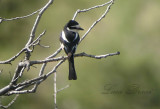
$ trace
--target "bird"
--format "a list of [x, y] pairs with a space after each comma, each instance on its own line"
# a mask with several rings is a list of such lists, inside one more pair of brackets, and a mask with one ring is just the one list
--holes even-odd
[[80, 39], [80, 37], [78, 32], [79, 30], [83, 30], [85, 29], [81, 28], [78, 22], [74, 20], [69, 20], [67, 24], [64, 27], [61, 33], [60, 37], [60, 41], [62, 49], [64, 50], [68, 57], [69, 67], [69, 74], [68, 79], [71, 80], [77, 80], [77, 77], [74, 64], [74, 55], [76, 51], [78, 43], [79, 43]]

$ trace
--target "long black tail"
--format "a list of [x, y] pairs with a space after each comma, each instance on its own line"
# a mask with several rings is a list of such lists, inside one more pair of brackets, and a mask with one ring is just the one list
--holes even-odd
[[74, 65], [74, 56], [72, 55], [68, 58], [69, 64], [69, 80], [77, 80], [77, 77]]

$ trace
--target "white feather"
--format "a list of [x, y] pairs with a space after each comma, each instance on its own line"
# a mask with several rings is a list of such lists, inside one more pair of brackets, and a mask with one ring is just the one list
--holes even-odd
[[62, 31], [62, 36], [63, 40], [64, 40], [69, 43], [69, 42], [66, 37], [64, 31]]
[[78, 33], [76, 32], [75, 31], [76, 35], [73, 41], [75, 41], [78, 37]]

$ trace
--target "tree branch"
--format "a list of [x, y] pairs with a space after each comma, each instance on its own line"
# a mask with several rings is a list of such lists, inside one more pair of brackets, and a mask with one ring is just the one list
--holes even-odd
[[30, 34], [30, 38], [27, 43], [26, 46], [26, 47], [33, 42], [34, 36], [35, 38], [35, 33], [38, 25], [40, 21], [40, 19], [46, 9], [52, 4], [54, 0], [49, 0], [49, 2], [42, 8], [41, 9], [37, 17], [33, 26]]
[[2, 23], [2, 21], [10, 21], [14, 20], [23, 19], [31, 16], [39, 12], [41, 9], [38, 9], [38, 10], [30, 14], [24, 16], [12, 18], [7, 19], [5, 18], [0, 18], [1, 19], [0, 23]]
[[[81, 13], [81, 12], [86, 12], [92, 10], [92, 9], [100, 8], [100, 7], [104, 7], [104, 6], [108, 5], [105, 11], [99, 19], [95, 21], [94, 23], [90, 26], [90, 28], [87, 30], [87, 32], [82, 36], [82, 38], [81, 38], [79, 44], [88, 34], [94, 27], [97, 23], [101, 21], [107, 14], [109, 12], [111, 6], [114, 4], [114, 0], [110, 0], [110, 1], [101, 5], [93, 6], [93, 7], [86, 9], [81, 10], [79, 9], [76, 12], [73, 17], [72, 20], [74, 20], [80, 12]], [[108, 5], [109, 4], [109, 5]]]
[[91, 55], [87, 54], [84, 52], [82, 53], [76, 54], [75, 57], [78, 57], [83, 56], [97, 59], [106, 58], [109, 56], [119, 55], [120, 53], [121, 52], [112, 53], [101, 55]]
[[9, 59], [4, 61], [0, 61], [0, 64], [11, 64], [11, 61], [13, 61], [22, 54], [25, 50], [25, 48], [21, 49], [23, 50], [19, 50], [21, 51], [16, 54], [16, 55]]
[[[39, 13], [32, 28], [30, 35], [30, 37], [27, 43], [26, 44], [26, 45], [21, 51], [11, 58], [5, 61], [0, 61], [0, 64], [11, 64], [11, 61], [13, 61], [20, 55], [24, 52], [26, 52], [26, 58], [27, 60], [30, 56], [30, 52], [33, 51], [29, 49], [32, 45], [33, 47], [35, 42], [40, 40], [40, 38], [45, 34], [45, 30], [35, 41], [33, 41], [35, 37], [35, 33], [38, 25], [40, 21], [40, 19], [46, 9], [52, 4], [54, 0], [49, 0], [49, 2], [42, 8], [28, 15], [22, 17], [19, 17], [8, 19], [9, 21], [12, 20], [20, 19], [21, 18], [21, 19], [24, 18], [28, 17], [35, 14], [35, 13], [39, 12]], [[5, 19], [0, 18], [2, 20], [1, 22]], [[6, 19], [5, 21], [7, 21]]]
[[17, 94], [14, 98], [8, 105], [4, 106], [0, 104], [0, 108], [6, 109], [10, 107], [17, 99], [19, 95]]
[[[11, 64], [11, 62], [18, 58], [22, 53], [25, 53], [25, 56], [23, 60], [19, 62], [17, 66], [13, 76], [9, 84], [4, 87], [0, 89], [0, 96], [9, 96], [14, 94], [18, 94], [35, 93], [39, 85], [44, 81], [50, 76], [53, 74], [54, 74], [54, 78], [53, 76], [54, 82], [54, 99], [55, 109], [57, 109], [57, 103], [56, 101], [57, 97], [57, 93], [69, 87], [69, 85], [65, 86], [64, 88], [58, 89], [57, 90], [56, 84], [57, 86], [56, 75], [57, 70], [68, 58], [68, 56], [62, 56], [56, 57], [62, 50], [62, 48], [60, 47], [52, 54], [43, 59], [39, 60], [31, 60], [30, 58], [35, 46], [39, 45], [43, 47], [47, 47], [49, 46], [44, 46], [40, 44], [40, 43], [42, 36], [44, 36], [46, 32], [46, 30], [40, 34], [40, 35], [35, 38], [35, 34], [41, 18], [46, 9], [52, 4], [54, 0], [49, 0], [43, 7], [36, 11], [32, 13], [25, 16], [12, 18], [10, 19], [6, 19], [0, 18], [0, 23], [3, 21], [8, 21], [26, 18], [38, 13], [38, 14], [35, 21], [30, 33], [30, 36], [24, 48], [21, 49], [16, 55], [9, 59], [4, 61], [0, 61], [0, 64]], [[76, 19], [77, 15], [82, 12], [85, 12], [108, 5], [106, 9], [102, 15], [90, 26], [86, 32], [82, 37], [80, 41], [81, 42], [96, 25], [99, 22], [106, 16], [114, 2], [114, 0], [110, 0], [110, 1], [103, 4], [91, 7], [87, 9], [77, 10], [74, 15], [72, 20]], [[31, 66], [36, 65], [40, 65], [38, 64], [42, 64], [42, 65], [39, 71], [37, 77], [27, 80], [18, 80], [23, 76], [23, 72], [24, 72], [26, 68], [28, 72], [29, 71]], [[83, 52], [74, 55], [75, 58], [80, 57], [87, 57], [95, 59], [99, 59], [106, 58], [110, 56], [118, 55], [121, 53], [120, 52], [104, 54], [105, 55], [93, 55]], [[51, 71], [45, 72], [45, 69], [47, 65], [48, 62], [56, 62], [58, 63], [54, 66], [53, 67]], [[8, 105], [8, 107], [12, 104], [14, 103], [17, 98], [16, 96]], [[0, 105], [0, 107], [5, 108], [6, 108], [6, 106]], [[1, 69], [0, 72], [1, 74]]]

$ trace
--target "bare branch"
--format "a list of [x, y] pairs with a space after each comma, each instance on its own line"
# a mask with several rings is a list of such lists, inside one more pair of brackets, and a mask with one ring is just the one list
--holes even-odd
[[62, 48], [60, 48], [62, 47], [58, 48], [56, 52], [55, 52], [51, 55], [47, 58], [52, 58], [56, 56], [57, 56], [57, 54], [61, 52]]
[[38, 9], [38, 10], [30, 14], [24, 16], [12, 18], [8, 19], [4, 18], [0, 18], [2, 21], [0, 22], [5, 21], [10, 21], [14, 20], [23, 19], [31, 16], [39, 12], [41, 9]]
[[54, 74], [54, 79], [53, 77], [54, 83], [54, 95], [53, 93], [54, 101], [54, 105], [55, 109], [57, 109], [58, 108], [57, 103], [57, 85], [56, 87], [57, 83], [57, 82], [56, 78], [57, 80], [56, 71]]
[[[112, 6], [112, 4], [114, 3], [114, 0], [110, 0], [110, 1], [101, 5], [93, 6], [94, 7], [88, 8], [88, 9], [83, 9], [83, 10], [80, 10], [78, 9], [74, 15], [72, 19], [74, 20], [78, 14], [78, 13], [81, 13], [81, 12], [86, 12], [96, 8], [99, 8], [108, 5], [106, 10], [99, 19], [95, 21], [87, 31], [87, 32], [82, 36], [82, 38], [81, 38], [79, 44], [88, 34], [98, 22], [100, 22], [106, 15], [109, 11], [111, 6]], [[109, 5], [108, 5], [109, 4]]]
[[[57, 109], [57, 100], [56, 102], [58, 92], [62, 91], [70, 86], [71, 85], [66, 85], [65, 87], [58, 90], [56, 86], [57, 85], [56, 76], [57, 69], [68, 59], [68, 56], [62, 56], [56, 57], [62, 50], [62, 48], [60, 47], [52, 54], [43, 59], [39, 60], [31, 60], [30, 58], [35, 46], [39, 45], [43, 47], [49, 47], [47, 46], [41, 45], [40, 43], [42, 36], [44, 36], [46, 32], [46, 30], [39, 35], [39, 36], [35, 38], [35, 34], [39, 23], [42, 16], [46, 9], [51, 5], [54, 0], [48, 0], [48, 1], [45, 6], [44, 6], [38, 10], [30, 14], [25, 16], [12, 18], [10, 19], [6, 19], [0, 18], [0, 23], [3, 21], [8, 21], [26, 18], [38, 13], [38, 14], [35, 21], [30, 33], [30, 36], [25, 46], [21, 51], [11, 58], [5, 61], [0, 61], [0, 64], [9, 64], [22, 54], [24, 51], [25, 55], [23, 61], [19, 62], [12, 78], [9, 84], [4, 87], [0, 89], [0, 96], [7, 96], [15, 94], [22, 94], [31, 93], [35, 93], [39, 85], [44, 81], [50, 76], [53, 74], [54, 74], [54, 99], [55, 109]], [[87, 9], [79, 10], [77, 10], [73, 17], [73, 21], [76, 18], [79, 13], [84, 12], [90, 11], [90, 10], [106, 6], [107, 5], [108, 5], [104, 13], [90, 26], [86, 32], [82, 37], [80, 41], [81, 42], [96, 25], [99, 22], [106, 16], [110, 9], [110, 8], [114, 2], [114, 0], [110, 0], [110, 1], [105, 3], [101, 5], [94, 6]], [[27, 80], [19, 80], [23, 75], [23, 73], [25, 69], [28, 71], [33, 67], [30, 67], [36, 64], [42, 64], [41, 68], [37, 77]], [[106, 58], [110, 56], [118, 55], [121, 53], [120, 52], [104, 54], [105, 55], [93, 55], [83, 52], [81, 53], [75, 54], [74, 57], [87, 57], [97, 59]], [[55, 65], [51, 71], [43, 73], [46, 67], [48, 62], [54, 62], [57, 61], [59, 62]], [[9, 107], [12, 103], [13, 105], [14, 101], [18, 98], [14, 98], [7, 106]], [[0, 107], [5, 108], [7, 107], [0, 105]], [[0, 72], [1, 74], [1, 69]]]
[[75, 13], [72, 19], [73, 20], [77, 17], [78, 13], [85, 12], [89, 11], [93, 9], [102, 7], [111, 3], [115, 1], [113, 0], [112, 0], [108, 2], [103, 4], [94, 6], [87, 9], [83, 9], [83, 10], [78, 9]]
[[[77, 57], [82, 57], [83, 56], [97, 59], [105, 58], [109, 56], [119, 55], [120, 53], [121, 52], [112, 53], [101, 55], [93, 55], [87, 54], [84, 52], [82, 53], [76, 54], [74, 55], [75, 59]], [[62, 56], [55, 58], [51, 58], [43, 60], [31, 61], [30, 60], [30, 65], [39, 64], [41, 64], [51, 62], [63, 60], [65, 59], [65, 60], [69, 57], [67, 56]]]
[[[19, 75], [20, 74], [15, 73], [14, 77], [13, 78], [11, 83], [9, 83], [11, 84], [1, 89], [0, 90], [0, 96], [2, 95], [6, 95], [19, 94], [30, 93], [34, 93], [36, 89], [34, 88], [37, 88], [38, 84], [39, 84], [48, 78], [51, 74], [55, 73], [57, 69], [66, 59], [61, 60], [55, 67], [54, 65], [54, 67], [51, 71], [44, 75], [42, 75], [33, 79], [19, 83], [16, 85], [15, 85], [18, 79]], [[32, 86], [32, 85], [36, 85], [36, 87], [31, 89], [32, 90], [21, 90], [27, 87]], [[20, 70], [24, 67], [20, 68], [22, 67], [19, 68], [19, 66], [16, 72], [21, 72], [18, 70]]]
[[4, 106], [0, 104], [0, 108], [6, 109], [10, 107], [17, 99], [19, 95], [17, 94], [14, 98], [8, 105]]
[[[41, 44], [40, 45], [41, 38], [44, 34], [45, 36], [46, 31], [46, 30], [40, 34], [37, 38], [37, 39], [32, 42], [29, 46], [29, 47], [33, 46], [34, 49], [34, 46], [38, 45], [45, 48], [49, 48], [49, 46], [45, 46]], [[32, 51], [33, 51], [33, 50], [32, 49]]]
[[[110, 9], [110, 8], [114, 2], [114, 0], [111, 0], [109, 5], [104, 13], [105, 14], [101, 14], [103, 15], [96, 21], [92, 24], [92, 25], [82, 37], [80, 40], [80, 42], [83, 40], [92, 29], [95, 25], [103, 19], [109, 11]], [[105, 6], [105, 5], [104, 4], [104, 6]]]
[[49, 0], [49, 2], [42, 8], [41, 9], [37, 17], [33, 26], [30, 34], [30, 38], [27, 43], [26, 46], [26, 47], [33, 42], [34, 36], [35, 38], [35, 33], [38, 25], [40, 21], [40, 19], [46, 9], [52, 4], [54, 0]]
[[[50, 58], [52, 58], [56, 56], [57, 54], [61, 52], [62, 48], [60, 47], [61, 48], [57, 49], [58, 50], [51, 55], [46, 58], [46, 60]], [[39, 76], [41, 76], [44, 72], [45, 68], [47, 64], [48, 63], [43, 63], [43, 64], [40, 70]]]
[[48, 77], [55, 72], [56, 72], [56, 69], [64, 62], [65, 62], [66, 59], [65, 58], [59, 62], [50, 72], [45, 75]]
[[46, 30], [45, 30], [32, 42], [29, 46], [29, 47], [33, 45], [35, 46], [35, 45], [39, 44], [40, 40], [40, 39], [44, 34], [45, 36]]
[[70, 85], [66, 85], [66, 86], [58, 90], [57, 89], [57, 93], [63, 91], [65, 89], [70, 87]]
[[83, 52], [83, 53], [76, 54], [75, 57], [83, 56], [97, 59], [106, 58], [109, 56], [119, 55], [120, 53], [121, 52], [112, 53], [101, 55], [96, 55], [98, 56], [94, 55], [90, 55]]
[[[18, 17], [9, 19], [6, 20], [5, 18], [6, 21], [9, 20], [7, 21], [14, 20], [22, 18], [25, 18], [35, 14], [35, 13], [39, 12], [39, 15], [38, 15], [33, 27], [31, 32], [30, 37], [26, 45], [21, 51], [11, 58], [5, 61], [0, 61], [0, 64], [11, 64], [11, 61], [13, 61], [21, 54], [25, 51], [27, 51], [26, 54], [26, 55], [30, 56], [30, 54], [29, 54], [32, 50], [29, 49], [29, 47], [34, 46], [32, 45], [37, 41], [39, 41], [40, 37], [41, 37], [45, 34], [45, 30], [34, 42], [34, 43], [32, 43], [34, 39], [36, 30], [39, 23], [41, 17], [45, 10], [51, 5], [54, 0], [49, 0], [49, 2], [42, 8], [28, 15], [22, 17]], [[1, 21], [0, 22], [1, 22], [5, 19], [1, 18], [0, 18]], [[26, 58], [30, 58], [28, 57], [26, 56]]]
[[11, 58], [5, 61], [0, 61], [0, 64], [11, 64], [11, 61], [13, 61], [25, 51], [25, 48], [24, 48], [14, 56]]

